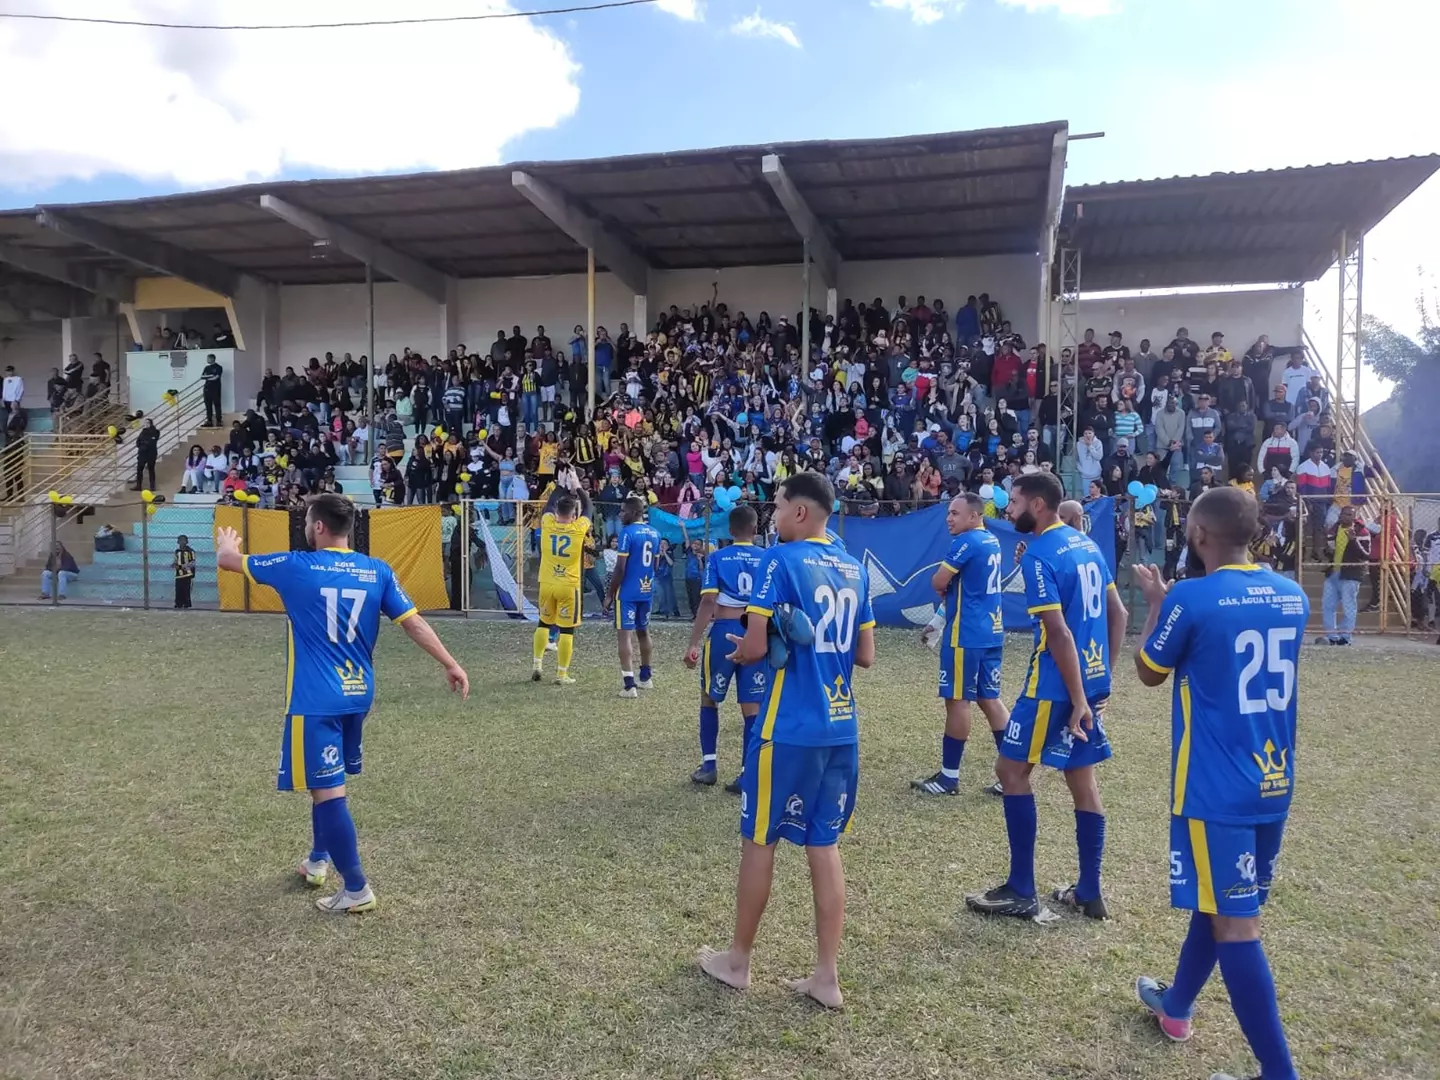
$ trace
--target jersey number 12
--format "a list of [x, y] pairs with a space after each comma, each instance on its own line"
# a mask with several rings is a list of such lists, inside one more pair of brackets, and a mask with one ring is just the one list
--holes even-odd
[[366, 595], [365, 590], [353, 589], [339, 589], [327, 587], [320, 589], [326, 607], [326, 628], [329, 641], [333, 643], [340, 643], [339, 604], [341, 599], [350, 602], [350, 608], [345, 630], [345, 643], [352, 643], [356, 640], [358, 626]]

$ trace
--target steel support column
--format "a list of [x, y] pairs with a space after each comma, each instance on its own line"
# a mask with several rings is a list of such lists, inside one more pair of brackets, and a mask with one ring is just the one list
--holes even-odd
[[1336, 410], [1347, 414], [1349, 423], [1343, 422], [1337, 414], [1337, 431], [1348, 445], [1344, 448], [1358, 450], [1360, 415], [1360, 386], [1361, 364], [1360, 339], [1362, 317], [1364, 235], [1354, 236], [1342, 231], [1340, 238], [1338, 266], [1339, 276], [1337, 324]]
[[[1055, 457], [1057, 471], [1061, 473], [1068, 492], [1081, 498], [1085, 493], [1077, 491], [1078, 473], [1073, 457], [1067, 462], [1064, 450], [1067, 433], [1072, 455], [1079, 436], [1079, 415], [1083, 393], [1078, 366], [1078, 346], [1080, 342], [1080, 311], [1081, 253], [1079, 247], [1062, 247], [1059, 254], [1060, 263], [1059, 297], [1060, 301], [1059, 338], [1058, 348], [1049, 359], [1056, 376], [1054, 384], [1058, 400]], [[1073, 371], [1067, 379], [1061, 364], [1061, 358], [1067, 348], [1071, 351]]]

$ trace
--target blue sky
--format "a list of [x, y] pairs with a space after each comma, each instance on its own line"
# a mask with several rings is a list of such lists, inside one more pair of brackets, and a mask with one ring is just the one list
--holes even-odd
[[[1409, 0], [662, 0], [657, 4], [595, 13], [428, 28], [233, 34], [0, 23], [0, 99], [44, 97], [48, 109], [0, 118], [0, 206], [122, 198], [271, 178], [284, 179], [681, 149], [781, 140], [886, 136], [1069, 119], [1072, 132], [1105, 131], [1105, 139], [1071, 145], [1068, 184], [1307, 164], [1431, 152], [1440, 147], [1430, 113], [1429, 50], [1440, 36], [1440, 5]], [[193, 21], [283, 21], [396, 16], [388, 0], [166, 0], [16, 0], [21, 10], [110, 15], [164, 13]], [[1422, 242], [1440, 213], [1440, 191], [1434, 182], [1371, 238], [1368, 286], [1383, 310], [1403, 326], [1416, 291], [1416, 266], [1432, 256]], [[477, 0], [409, 0], [407, 16], [473, 11]], [[115, 70], [102, 116], [90, 96], [96, 83], [72, 72]]]

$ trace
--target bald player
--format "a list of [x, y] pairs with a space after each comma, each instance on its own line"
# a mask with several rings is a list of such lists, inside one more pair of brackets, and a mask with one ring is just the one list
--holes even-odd
[[1057, 515], [1064, 524], [1081, 532], [1085, 531], [1083, 525], [1085, 513], [1083, 505], [1079, 501], [1073, 500], [1066, 500], [1061, 502], [1057, 510]]

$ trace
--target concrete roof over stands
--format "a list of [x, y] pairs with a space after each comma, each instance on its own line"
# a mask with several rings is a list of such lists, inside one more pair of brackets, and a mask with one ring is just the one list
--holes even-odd
[[1336, 261], [1342, 228], [1354, 237], [1370, 230], [1440, 168], [1440, 154], [1254, 172], [1096, 184], [1067, 188], [1061, 220], [1062, 233], [1081, 250], [1081, 289], [1086, 292], [1246, 283], [1302, 283], [1318, 279]]
[[[785, 143], [393, 176], [266, 183], [205, 192], [52, 208], [68, 218], [94, 222], [202, 256], [226, 269], [285, 284], [362, 281], [363, 265], [333, 248], [316, 248], [310, 235], [260, 208], [259, 197], [267, 193], [349, 227], [454, 277], [499, 277], [584, 272], [586, 253], [512, 186], [511, 170], [522, 170], [551, 184], [605, 224], [656, 269], [731, 267], [799, 262], [803, 241], [761, 174], [762, 157], [778, 153], [795, 186], [828, 229], [841, 258], [863, 260], [1036, 252], [1045, 224], [1054, 138], [1067, 125], [1056, 123], [887, 139]], [[0, 212], [0, 242], [131, 276], [146, 271], [37, 223], [39, 208]]]

